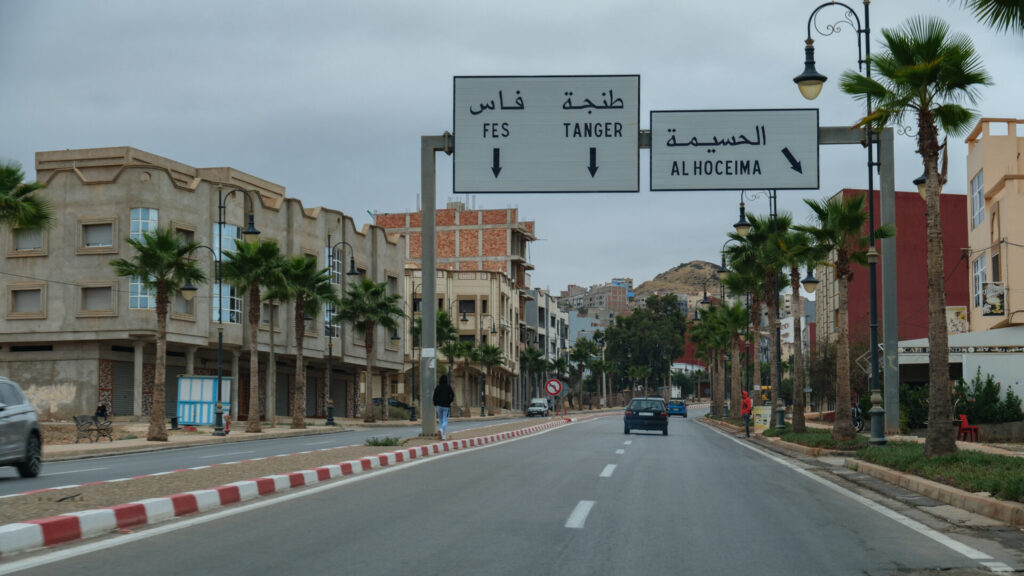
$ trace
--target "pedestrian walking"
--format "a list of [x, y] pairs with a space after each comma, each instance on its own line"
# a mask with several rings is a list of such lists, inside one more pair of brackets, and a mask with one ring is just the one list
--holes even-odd
[[442, 440], [446, 440], [446, 430], [452, 402], [454, 399], [454, 392], [449, 384], [447, 375], [442, 375], [439, 380], [438, 385], [434, 388], [433, 401], [439, 424], [440, 435]]
[[745, 427], [746, 437], [750, 438], [750, 421], [752, 413], [752, 401], [745, 390], [742, 393], [741, 408], [741, 412]]

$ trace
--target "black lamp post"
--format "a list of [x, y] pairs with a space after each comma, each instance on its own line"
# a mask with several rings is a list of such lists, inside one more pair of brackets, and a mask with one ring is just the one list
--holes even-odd
[[[481, 414], [480, 412], [481, 417], [486, 416], [486, 371], [484, 366], [481, 366]], [[491, 319], [491, 325], [490, 334], [497, 334], [494, 319], [490, 314], [482, 314], [481, 318], [485, 317]], [[467, 319], [464, 312], [461, 321], [465, 322]]]
[[[856, 27], [858, 64], [860, 70], [866, 69], [866, 77], [871, 78], [870, 53], [870, 0], [863, 0], [864, 14], [863, 27], [856, 12], [846, 4], [834, 1], [823, 3], [813, 10], [808, 20], [804, 72], [794, 78], [803, 96], [809, 100], [816, 98], [827, 78], [815, 70], [814, 63], [814, 51], [811, 30], [812, 22], [820, 35], [828, 36], [841, 30], [841, 24], [845, 22]], [[871, 398], [871, 427], [870, 444], [885, 445], [884, 416], [879, 379], [878, 329], [877, 308], [877, 288], [876, 284], [878, 253], [875, 248], [874, 189], [873, 179], [874, 169], [879, 167], [879, 163], [874, 160], [875, 148], [878, 144], [878, 137], [872, 129], [865, 128], [866, 137], [868, 180], [868, 194], [869, 248], [867, 253], [869, 273]], [[824, 7], [838, 5], [846, 10], [844, 19], [828, 26], [823, 31], [817, 26], [816, 17]], [[869, 95], [866, 99], [866, 117], [872, 117], [872, 100]], [[837, 401], [846, 401], [849, 399], [837, 399]]]
[[[336, 425], [334, 418], [334, 405], [331, 393], [333, 382], [333, 317], [335, 313], [334, 306], [329, 304], [327, 317], [328, 333], [328, 357], [327, 361], [328, 381], [326, 398], [327, 408], [327, 419], [324, 425], [331, 426]], [[345, 275], [350, 276], [358, 276], [359, 272], [355, 269], [354, 256], [354, 249], [351, 244], [344, 241], [332, 242], [332, 236], [328, 232], [327, 243], [327, 253], [333, 283], [335, 273], [334, 266], [334, 251], [340, 244], [349, 247], [350, 256], [349, 269]]]
[[[232, 189], [225, 195], [222, 188], [218, 186], [218, 234], [216, 240], [216, 249], [204, 246], [212, 252], [216, 259], [216, 275], [218, 291], [218, 300], [217, 304], [218, 316], [217, 389], [217, 396], [215, 406], [215, 413], [214, 436], [226, 436], [223, 421], [223, 408], [221, 400], [222, 390], [221, 386], [223, 367], [223, 302], [224, 294], [222, 276], [223, 230], [226, 209], [224, 202], [236, 192], [241, 192], [250, 205], [246, 227], [242, 232], [242, 238], [244, 242], [252, 242], [257, 240], [260, 233], [254, 226], [254, 201], [250, 195], [250, 191], [239, 189]], [[188, 284], [182, 288], [183, 297], [189, 300], [193, 298], [197, 289], [192, 284]]]

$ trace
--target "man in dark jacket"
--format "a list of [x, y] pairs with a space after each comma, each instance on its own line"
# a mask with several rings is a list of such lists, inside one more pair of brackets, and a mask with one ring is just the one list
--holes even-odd
[[449, 384], [447, 375], [441, 375], [438, 384], [435, 388], [433, 395], [433, 401], [439, 424], [439, 429], [442, 440], [446, 439], [446, 431], [451, 405], [454, 399], [454, 392]]

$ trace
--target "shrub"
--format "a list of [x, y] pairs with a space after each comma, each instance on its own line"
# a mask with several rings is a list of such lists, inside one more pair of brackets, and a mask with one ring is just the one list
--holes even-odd
[[366, 440], [365, 445], [370, 446], [401, 446], [404, 442], [400, 437], [385, 437], [383, 438], [371, 437]]
[[1001, 384], [995, 381], [993, 375], [987, 373], [983, 380], [980, 367], [970, 385], [961, 380], [957, 383], [954, 389], [954, 396], [958, 413], [966, 415], [969, 421], [973, 424], [997, 423], [1017, 421], [1024, 419], [1024, 414], [1021, 409], [1021, 399], [1012, 390], [1008, 390], [1005, 399], [1000, 399]]

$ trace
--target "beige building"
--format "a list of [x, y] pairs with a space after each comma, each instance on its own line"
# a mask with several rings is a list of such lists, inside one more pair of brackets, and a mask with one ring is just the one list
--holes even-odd
[[967, 209], [970, 277], [969, 325], [971, 332], [1024, 324], [1024, 228], [1020, 224], [1024, 214], [1024, 119], [982, 118], [966, 140], [968, 146], [967, 165], [968, 205]]
[[[260, 239], [275, 239], [287, 256], [304, 254], [342, 271], [353, 258], [359, 273], [400, 290], [406, 249], [404, 236], [388, 237], [383, 229], [368, 225], [357, 231], [351, 218], [336, 210], [304, 207], [298, 199], [286, 197], [284, 187], [230, 168], [197, 168], [128, 147], [37, 152], [37, 179], [47, 186], [37, 194], [51, 203], [57, 216], [53, 227], [40, 231], [4, 230], [0, 237], [0, 253], [5, 258], [0, 289], [4, 312], [0, 318], [0, 373], [20, 382], [44, 420], [93, 413], [98, 402], [106, 404], [115, 416], [144, 416], [152, 403], [156, 330], [155, 299], [137, 280], [117, 277], [109, 263], [116, 258], [132, 258], [134, 251], [125, 239], [159, 227], [171, 227], [187, 238], [210, 248], [197, 253], [209, 280], [191, 303], [177, 296], [168, 317], [167, 415], [172, 417], [176, 410], [179, 374], [216, 375], [218, 328], [223, 328], [223, 374], [242, 386], [232, 386], [232, 415], [246, 415], [249, 403], [249, 355], [242, 336], [248, 328], [243, 300], [228, 286], [219, 299], [213, 254], [223, 245], [232, 248], [251, 210]], [[333, 398], [337, 415], [350, 414], [367, 355], [362, 340], [348, 327], [327, 326], [322, 309], [307, 319], [304, 350], [307, 374], [306, 415], [324, 416], [328, 395]], [[291, 304], [273, 310], [275, 369], [272, 379], [267, 377], [272, 307], [266, 305], [258, 334], [261, 412], [266, 416], [291, 414], [290, 384], [294, 381], [295, 343]], [[375, 347], [378, 382], [399, 379], [403, 365], [401, 344], [380, 333]], [[333, 378], [328, 392], [327, 349], [333, 350]], [[223, 232], [218, 234], [218, 204], [225, 206]], [[328, 236], [336, 247], [333, 264], [327, 261]], [[340, 273], [334, 275], [339, 284], [352, 278]]]
[[[462, 341], [489, 344], [500, 348], [504, 361], [500, 366], [491, 368], [484, 382], [487, 406], [498, 410], [517, 408], [523, 395], [519, 380], [519, 370], [518, 321], [518, 291], [510, 278], [500, 271], [437, 270], [437, 286], [438, 310], [448, 311]], [[452, 407], [454, 414], [465, 416], [479, 413], [481, 404], [481, 368], [478, 363], [466, 362], [464, 358], [457, 358], [454, 370], [441, 348], [439, 360], [453, 376], [451, 383], [457, 397]], [[404, 348], [407, 362], [401, 389], [395, 388], [393, 392], [410, 404], [419, 404], [419, 374], [420, 350], [413, 346], [412, 338], [407, 338]], [[421, 312], [422, 270], [412, 266], [405, 271], [405, 293], [410, 295], [405, 304], [407, 317], [415, 319]]]

